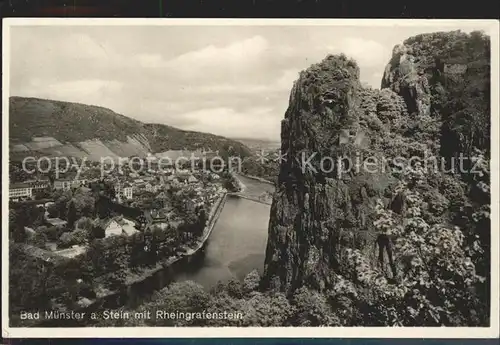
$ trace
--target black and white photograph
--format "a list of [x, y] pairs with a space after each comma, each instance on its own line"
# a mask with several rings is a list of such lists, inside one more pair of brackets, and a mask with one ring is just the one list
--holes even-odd
[[314, 20], [72, 19], [10, 18], [3, 22], [2, 247], [2, 327], [4, 335], [28, 337], [165, 336], [270, 336], [274, 333], [283, 336], [376, 336], [495, 337], [499, 330], [498, 135], [498, 20]]

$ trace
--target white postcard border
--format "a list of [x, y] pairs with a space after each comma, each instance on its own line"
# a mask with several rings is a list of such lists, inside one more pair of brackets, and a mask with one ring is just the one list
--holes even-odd
[[[182, 19], [160, 18], [3, 18], [2, 81], [3, 112], [2, 121], [3, 128], [2, 139], [2, 224], [2, 307], [2, 337], [7, 338], [188, 338], [196, 337], [205, 338], [238, 338], [242, 337], [255, 338], [269, 337], [284, 338], [334, 338], [466, 338], [495, 338], [499, 337], [499, 209], [500, 202], [499, 195], [499, 115], [499, 20], [492, 20], [376, 19]], [[8, 184], [9, 126], [8, 113], [9, 104], [10, 28], [16, 26], [155, 26], [161, 25], [192, 26], [263, 26], [268, 25], [289, 26], [417, 26], [423, 29], [428, 26], [452, 27], [457, 24], [483, 30], [491, 37], [491, 151], [492, 155], [491, 168], [491, 221], [492, 225], [491, 238], [491, 310], [490, 327], [477, 328], [469, 327], [326, 327], [249, 327], [242, 328], [230, 327], [134, 327], [112, 328], [89, 327], [83, 328], [9, 328], [8, 297], [9, 283], [8, 226]]]

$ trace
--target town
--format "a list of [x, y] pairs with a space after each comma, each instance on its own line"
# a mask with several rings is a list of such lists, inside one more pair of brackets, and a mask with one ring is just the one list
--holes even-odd
[[[54, 172], [28, 174], [21, 166], [19, 162], [10, 161], [9, 224], [12, 260], [20, 262], [21, 267], [15, 264], [13, 270], [32, 270], [37, 276], [44, 275], [41, 279], [56, 276], [54, 280], [55, 287], [33, 292], [39, 301], [45, 296], [49, 309], [69, 310], [91, 304], [96, 298], [119, 291], [132, 282], [145, 278], [147, 273], [159, 265], [163, 265], [199, 248], [208, 235], [214, 215], [228, 191], [237, 191], [239, 187], [236, 179], [228, 169], [219, 169], [215, 172], [203, 169], [189, 169], [185, 166], [158, 167], [154, 165], [142, 170], [126, 164], [109, 169], [98, 162], [82, 162], [78, 172], [70, 168], [64, 175], [55, 177]], [[26, 309], [41, 310], [37, 301], [22, 301], [17, 307]], [[31, 262], [33, 267], [25, 267]]]

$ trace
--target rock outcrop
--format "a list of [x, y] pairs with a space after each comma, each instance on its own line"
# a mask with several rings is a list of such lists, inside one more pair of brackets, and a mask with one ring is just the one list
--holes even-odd
[[[399, 179], [387, 158], [417, 156], [422, 157], [429, 152], [451, 157], [464, 147], [485, 147], [490, 134], [478, 135], [480, 128], [489, 130], [489, 94], [489, 39], [480, 33], [466, 34], [459, 32], [420, 35], [409, 39], [395, 49], [382, 79], [382, 90], [365, 89], [360, 86], [358, 64], [342, 55], [329, 56], [300, 74], [292, 89], [288, 108], [282, 121], [281, 148], [287, 159], [281, 163], [277, 186], [272, 206], [264, 274], [262, 282], [264, 287], [291, 293], [297, 288], [304, 285], [321, 290], [332, 286], [334, 274], [342, 270], [343, 250], [348, 247], [361, 249], [368, 253], [373, 248], [375, 235], [373, 224], [376, 199], [382, 199], [387, 207], [399, 214], [404, 212], [404, 200], [392, 189]], [[484, 114], [471, 128], [457, 127], [457, 110], [461, 115], [472, 103], [456, 104], [460, 92], [467, 94]], [[478, 96], [470, 91], [470, 83], [474, 83], [482, 94]], [[477, 83], [472, 71], [482, 73]], [[378, 163], [366, 166], [367, 159]], [[450, 132], [454, 141], [449, 145]], [[436, 181], [434, 188], [441, 188]]]
[[[328, 287], [332, 282], [331, 275], [341, 267], [341, 245], [366, 246], [370, 241], [370, 236], [373, 232], [372, 218], [376, 197], [383, 197], [384, 193], [394, 182], [394, 178], [377, 167], [368, 171], [355, 165], [369, 155], [373, 158], [383, 158], [383, 138], [387, 125], [396, 122], [399, 112], [405, 112], [405, 105], [401, 98], [391, 91], [363, 90], [360, 84], [357, 63], [342, 55], [329, 57], [302, 73], [292, 89], [289, 106], [282, 124], [282, 152], [286, 152], [286, 160], [281, 166], [276, 193], [272, 205], [268, 244], [266, 256], [264, 284], [271, 288], [289, 292], [304, 284], [321, 289]], [[379, 119], [377, 113], [384, 114]]]
[[392, 90], [404, 98], [408, 111], [412, 117], [432, 117], [441, 122], [440, 137], [447, 139], [440, 143], [440, 154], [446, 157], [453, 157], [461, 152], [470, 154], [472, 147], [485, 148], [489, 147], [490, 87], [490, 39], [480, 32], [465, 33], [460, 31], [416, 35], [410, 38], [394, 48], [392, 58], [386, 67], [381, 86]]

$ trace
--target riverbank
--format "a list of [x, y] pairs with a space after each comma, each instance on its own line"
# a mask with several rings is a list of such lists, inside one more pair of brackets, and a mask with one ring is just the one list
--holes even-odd
[[238, 177], [238, 174], [231, 172], [230, 174], [232, 178], [236, 184], [237, 185], [235, 186], [238, 191], [234, 191], [233, 189], [232, 193], [241, 193], [245, 191], [246, 191], [247, 187]]
[[275, 184], [271, 181], [267, 180], [263, 178], [251, 175], [248, 175], [240, 173], [238, 174], [240, 175], [247, 178], [255, 180], [259, 182], [269, 184], [274, 186]]
[[226, 201], [227, 195], [229, 193], [224, 193], [216, 202], [212, 208], [209, 214], [209, 219], [200, 239], [197, 242], [197, 246], [193, 247], [186, 248], [186, 253], [182, 256], [187, 256], [192, 255], [202, 248], [210, 236], [223, 208]]
[[[211, 208], [208, 221], [200, 237], [194, 246], [186, 247], [180, 247], [184, 250], [178, 252], [175, 256], [168, 257], [151, 267], [147, 267], [135, 272], [128, 271], [126, 281], [121, 291], [114, 291], [103, 288], [96, 290], [96, 298], [83, 309], [91, 309], [96, 305], [103, 305], [110, 309], [117, 308], [128, 303], [130, 300], [134, 304], [137, 299], [138, 295], [147, 294], [165, 287], [172, 281], [175, 270], [173, 266], [189, 263], [190, 258], [194, 256], [203, 248], [211, 234], [224, 207], [228, 193], [223, 193], [217, 200]], [[153, 285], [150, 281], [154, 281]]]
[[227, 193], [225, 193], [219, 197], [212, 207], [209, 214], [209, 218], [200, 238], [196, 242], [195, 246], [183, 246], [184, 252], [180, 252], [174, 256], [157, 263], [155, 267], [148, 268], [148, 269], [141, 272], [137, 275], [127, 277], [126, 286], [128, 286], [139, 283], [143, 281], [156, 273], [160, 270], [168, 267], [186, 257], [193, 255], [202, 248], [209, 237], [217, 221], [224, 206], [227, 197]]

